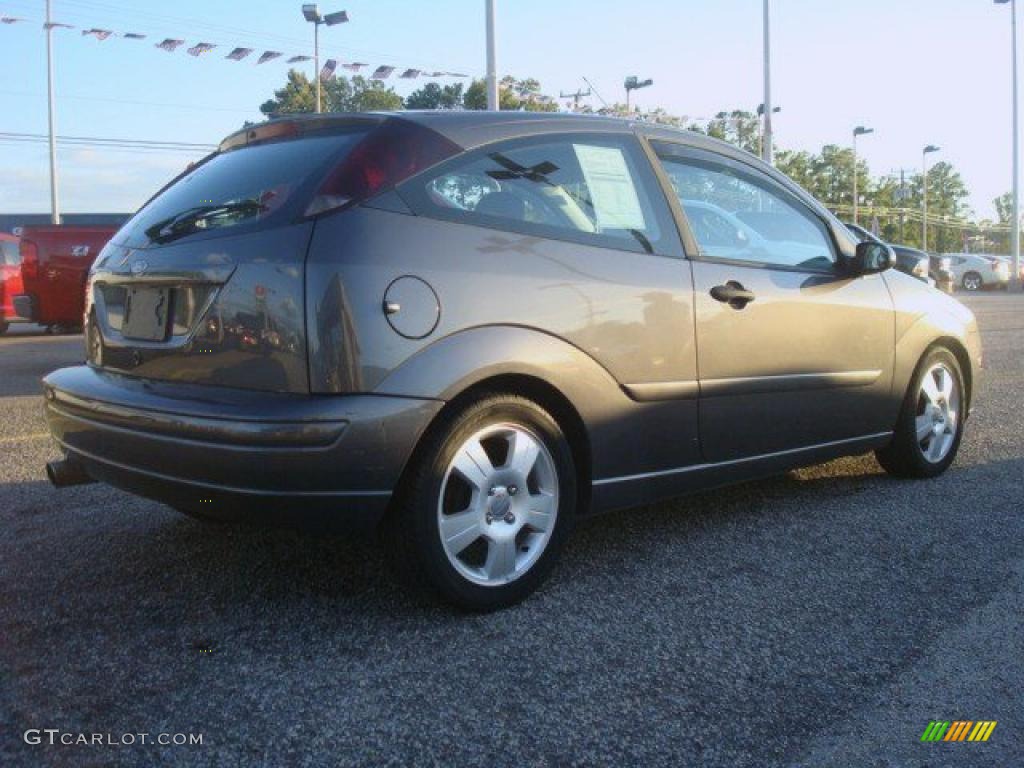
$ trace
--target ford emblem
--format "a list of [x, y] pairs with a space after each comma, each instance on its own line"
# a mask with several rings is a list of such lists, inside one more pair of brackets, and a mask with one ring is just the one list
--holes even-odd
[[145, 260], [139, 259], [132, 262], [130, 269], [132, 275], [139, 276], [143, 275], [147, 270], [149, 265]]

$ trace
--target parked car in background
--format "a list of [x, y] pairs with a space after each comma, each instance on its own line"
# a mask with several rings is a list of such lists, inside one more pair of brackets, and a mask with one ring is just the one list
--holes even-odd
[[968, 291], [976, 291], [996, 288], [1007, 289], [1009, 284], [1011, 269], [1009, 263], [997, 256], [982, 254], [953, 253], [944, 255], [950, 257], [950, 267], [959, 286]]
[[167, 503], [196, 518], [327, 517], [337, 524], [382, 526], [395, 565], [412, 586], [427, 586], [459, 606], [480, 611], [508, 605], [531, 593], [550, 572], [577, 518], [873, 450], [886, 471], [905, 477], [935, 478], [954, 461], [969, 411], [981, 350], [977, 323], [967, 307], [890, 268], [895, 257], [884, 243], [857, 243], [836, 218], [792, 181], [743, 150], [705, 136], [661, 126], [580, 115], [467, 111], [291, 117], [248, 127], [224, 139], [218, 151], [176, 179], [139, 211], [104, 249], [89, 279], [85, 364], [54, 371], [43, 380], [48, 425], [66, 456], [46, 469], [57, 487], [97, 480]]
[[956, 288], [956, 278], [951, 268], [951, 258], [947, 256], [939, 254], [929, 254], [929, 275], [935, 280], [937, 288], [947, 293], [953, 293]]
[[15, 236], [0, 232], [0, 334], [5, 333], [8, 329], [10, 322], [17, 319], [13, 303], [13, 297], [23, 292], [21, 273], [21, 263], [19, 249], [19, 239]]
[[[924, 282], [934, 286], [938, 282], [930, 278], [930, 260], [927, 254], [922, 251], [905, 246], [889, 244], [896, 257], [895, 268]], [[868, 242], [885, 243], [880, 238], [864, 228], [856, 224], [846, 222], [845, 226], [862, 242]]]
[[25, 226], [21, 232], [20, 253], [23, 290], [13, 298], [14, 311], [21, 320], [40, 324], [52, 329], [77, 329], [82, 325], [85, 300], [85, 287], [89, 269], [97, 256], [116, 231], [116, 227], [47, 225], [43, 226]]

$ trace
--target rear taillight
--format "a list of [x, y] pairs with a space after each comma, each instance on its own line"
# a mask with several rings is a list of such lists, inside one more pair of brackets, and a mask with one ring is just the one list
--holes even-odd
[[20, 243], [20, 253], [22, 264], [22, 274], [24, 278], [33, 279], [38, 278], [38, 250], [36, 244], [30, 240], [22, 239]]
[[421, 171], [461, 152], [462, 148], [434, 131], [412, 122], [392, 118], [369, 133], [326, 178], [307, 210], [307, 215], [312, 215], [367, 199], [382, 191], [393, 187]]

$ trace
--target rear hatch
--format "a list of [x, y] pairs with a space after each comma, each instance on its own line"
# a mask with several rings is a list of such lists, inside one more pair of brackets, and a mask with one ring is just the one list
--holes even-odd
[[304, 262], [316, 221], [310, 215], [328, 205], [316, 195], [328, 174], [348, 156], [380, 118], [338, 120], [323, 119], [264, 124], [228, 137], [217, 152], [182, 174], [147, 203], [110, 241], [94, 265], [87, 288], [86, 333], [88, 361], [91, 366], [146, 378], [277, 392], [309, 392], [304, 315]]

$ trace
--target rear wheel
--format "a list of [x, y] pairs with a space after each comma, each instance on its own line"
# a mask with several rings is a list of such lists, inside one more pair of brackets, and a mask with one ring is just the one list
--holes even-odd
[[962, 438], [965, 402], [962, 373], [956, 357], [945, 348], [935, 348], [921, 360], [904, 401], [892, 442], [875, 453], [879, 463], [891, 474], [904, 477], [929, 478], [942, 474], [955, 459]]
[[497, 394], [484, 397], [446, 416], [427, 437], [418, 462], [399, 497], [388, 525], [390, 555], [407, 583], [426, 584], [442, 598], [464, 609], [486, 611], [514, 604], [535, 590], [554, 566], [574, 518], [576, 498], [575, 468], [570, 446], [557, 422], [540, 405], [516, 395]]
[[972, 291], [979, 291], [983, 286], [983, 280], [980, 274], [973, 272], [969, 272], [962, 278], [962, 285], [965, 290]]

